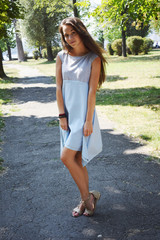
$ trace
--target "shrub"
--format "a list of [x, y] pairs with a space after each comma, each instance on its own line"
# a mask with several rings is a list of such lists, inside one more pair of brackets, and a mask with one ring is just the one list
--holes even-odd
[[122, 54], [122, 39], [118, 39], [114, 41], [113, 42], [111, 45], [112, 48], [118, 56], [121, 56]]
[[47, 49], [45, 48], [43, 48], [41, 52], [42, 54], [42, 58], [47, 58]]
[[142, 37], [138, 36], [130, 36], [132, 37], [128, 37], [126, 42], [127, 44], [127, 46], [130, 50], [132, 54], [137, 55], [141, 52], [141, 49], [144, 41]]
[[153, 47], [153, 41], [151, 39], [147, 38], [143, 38], [143, 44], [141, 48], [141, 51], [145, 54], [147, 54]]
[[34, 59], [37, 60], [39, 56], [39, 52], [40, 51], [36, 50], [32, 52], [33, 54]]
[[111, 43], [108, 43], [107, 46], [107, 50], [111, 56], [112, 55], [114, 54], [114, 50], [112, 48]]
[[25, 51], [24, 53], [25, 61], [27, 61], [28, 56], [28, 52]]

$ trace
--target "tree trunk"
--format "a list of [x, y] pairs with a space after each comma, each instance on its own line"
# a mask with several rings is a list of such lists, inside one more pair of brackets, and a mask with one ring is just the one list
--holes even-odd
[[73, 0], [73, 7], [74, 17], [79, 17], [78, 9], [77, 8], [74, 4], [76, 3], [76, 0]]
[[[24, 53], [23, 46], [21, 38], [20, 38], [18, 33], [16, 31], [16, 42], [18, 54], [18, 59], [20, 62], [25, 61], [26, 61], [26, 59]], [[15, 18], [14, 22], [15, 32], [16, 30], [16, 24], [17, 20]]]
[[13, 60], [12, 59], [11, 53], [11, 49], [9, 43], [7, 41], [7, 45], [8, 53], [9, 61]]
[[0, 47], [0, 78], [2, 78], [7, 77], [4, 71], [3, 67], [2, 56], [2, 52]]
[[126, 30], [125, 32], [122, 28], [122, 55], [123, 57], [127, 57], [126, 50]]
[[52, 61], [53, 60], [53, 56], [52, 51], [51, 42], [50, 42], [48, 43], [47, 44], [47, 51], [48, 61]]

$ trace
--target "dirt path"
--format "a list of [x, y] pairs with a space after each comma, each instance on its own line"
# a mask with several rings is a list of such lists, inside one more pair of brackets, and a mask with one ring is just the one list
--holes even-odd
[[75, 185], [66, 168], [64, 167], [59, 159], [59, 128], [55, 125], [50, 125], [51, 121], [55, 120], [58, 113], [56, 103], [55, 85], [50, 78], [44, 76], [39, 72], [28, 67], [19, 68], [21, 77], [13, 87], [13, 101], [14, 105], [8, 105], [4, 107], [6, 127], [3, 133], [3, 149], [2, 154], [5, 161], [6, 170], [1, 177], [2, 215], [0, 233], [0, 239], [7, 240], [90, 240], [102, 239], [107, 240], [160, 240], [160, 166], [156, 163], [148, 161], [143, 147], [119, 132], [113, 130], [114, 124], [100, 116], [100, 120], [103, 140], [103, 152], [88, 165], [88, 169], [90, 178], [90, 188], [100, 190], [102, 197], [98, 204], [96, 214], [91, 218], [82, 217], [75, 219], [71, 217], [71, 210], [79, 201], [79, 195]]

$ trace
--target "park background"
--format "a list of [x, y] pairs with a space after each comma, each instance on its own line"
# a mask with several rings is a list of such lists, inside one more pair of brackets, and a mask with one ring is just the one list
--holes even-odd
[[[22, 0], [13, 2], [11, 1], [1, 2], [1, 6], [4, 16], [0, 17], [1, 31], [0, 48], [2, 53], [1, 62], [4, 54], [4, 60], [1, 69], [1, 130], [5, 125], [5, 121], [3, 117], [3, 105], [12, 102], [12, 92], [10, 88], [19, 76], [19, 73], [15, 65], [28, 66], [39, 69], [42, 73], [53, 78], [53, 82], [55, 82], [55, 60], [57, 53], [61, 48], [60, 37], [58, 31], [59, 24], [64, 17], [71, 16], [77, 16], [82, 19], [95, 39], [106, 51], [106, 56], [108, 63], [106, 66], [107, 72], [106, 81], [97, 93], [97, 109], [107, 118], [115, 123], [115, 128], [119, 129], [128, 136], [145, 145], [149, 148], [150, 155], [149, 159], [157, 159], [159, 162], [160, 152], [160, 62], [159, 34], [160, 20], [159, 10], [160, 8], [158, 0], [142, 1], [135, 0], [131, 1], [112, 0], [106, 1], [53, 1], [35, 1]], [[33, 50], [31, 55], [26, 51], [26, 47]], [[8, 58], [9, 57], [11, 61], [6, 61], [6, 49]], [[18, 58], [16, 61], [15, 50], [17, 51]]]

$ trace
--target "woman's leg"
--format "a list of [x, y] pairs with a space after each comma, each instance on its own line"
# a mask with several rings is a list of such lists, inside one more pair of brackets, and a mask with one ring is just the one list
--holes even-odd
[[[89, 195], [88, 182], [88, 175], [86, 167], [85, 169], [84, 169], [80, 160], [80, 154], [75, 151], [69, 149], [65, 147], [64, 148], [62, 152], [61, 159], [64, 164], [68, 169], [71, 175], [78, 187], [81, 195], [81, 197], [83, 200], [87, 199]], [[77, 157], [76, 155], [77, 153]], [[78, 161], [77, 159], [78, 157]]]
[[83, 167], [82, 162], [82, 153], [79, 151], [76, 153], [75, 160], [80, 167], [82, 168], [85, 178], [86, 184], [89, 191], [89, 183], [88, 172], [86, 167]]

